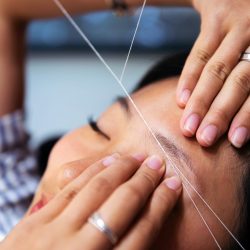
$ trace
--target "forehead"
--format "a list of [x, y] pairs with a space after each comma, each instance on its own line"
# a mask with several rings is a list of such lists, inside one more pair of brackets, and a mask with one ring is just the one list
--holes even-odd
[[[178, 80], [178, 78], [170, 78], [149, 85], [143, 88], [132, 95], [133, 100], [138, 107], [142, 114], [145, 119], [150, 126], [160, 132], [167, 134], [172, 137], [176, 140], [183, 138], [180, 128], [179, 123], [181, 116], [183, 111], [177, 106], [175, 96], [175, 92]], [[133, 108], [131, 104], [130, 106], [135, 120], [139, 117], [136, 111]], [[145, 127], [146, 131], [146, 127], [140, 119], [138, 119], [137, 126]]]
[[[189, 155], [197, 176], [198, 182], [194, 183], [194, 180], [185, 170], [183, 171], [187, 178], [193, 182], [195, 187], [198, 187], [199, 192], [214, 206], [218, 212], [222, 214], [225, 208], [223, 204], [233, 204], [237, 204], [238, 189], [241, 175], [240, 169], [236, 167], [237, 162], [237, 158], [234, 156], [232, 148], [226, 139], [224, 139], [219, 142], [213, 147], [208, 149], [200, 146], [195, 138], [185, 138], [182, 134], [180, 128], [179, 123], [183, 110], [178, 107], [176, 103], [176, 99], [175, 95], [178, 78], [170, 78], [150, 85], [134, 94], [133, 99], [141, 111], [145, 119], [149, 124], [151, 128], [156, 129], [165, 135], [170, 137], [180, 147]], [[222, 215], [229, 223], [233, 223], [231, 215], [233, 215], [229, 212]], [[136, 126], [144, 126], [142, 122], [138, 122]], [[232, 205], [232, 206], [232, 211], [236, 208]]]
[[[135, 103], [137, 105], [145, 119], [148, 123], [150, 127], [170, 137], [179, 147], [183, 148], [186, 153], [189, 154], [194, 161], [198, 161], [198, 164], [201, 159], [204, 166], [214, 166], [215, 169], [219, 164], [222, 168], [224, 164], [230, 167], [230, 162], [233, 163], [236, 159], [233, 154], [233, 150], [229, 143], [225, 138], [218, 142], [215, 146], [208, 148], [204, 148], [200, 146], [195, 138], [188, 138], [183, 136], [180, 127], [180, 121], [183, 110], [179, 108], [176, 102], [176, 89], [178, 81], [178, 77], [165, 79], [147, 86], [137, 92], [132, 96]], [[132, 108], [135, 120], [137, 119], [136, 125], [147, 130], [141, 119], [138, 118], [138, 114]]]

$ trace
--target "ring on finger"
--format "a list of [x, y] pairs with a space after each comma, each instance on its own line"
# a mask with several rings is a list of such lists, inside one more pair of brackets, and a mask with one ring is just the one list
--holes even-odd
[[88, 219], [88, 223], [90, 223], [92, 225], [102, 233], [108, 238], [112, 245], [115, 245], [117, 243], [118, 239], [117, 235], [115, 234], [105, 222], [102, 218], [100, 214], [98, 212], [94, 212]]
[[242, 55], [240, 59], [240, 61], [246, 61], [250, 62], [250, 45], [249, 47]]

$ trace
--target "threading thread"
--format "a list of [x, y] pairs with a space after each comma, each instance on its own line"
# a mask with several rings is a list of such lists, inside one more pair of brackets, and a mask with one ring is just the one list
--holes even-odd
[[146, 3], [147, 0], [144, 0], [143, 5], [142, 5], [139, 17], [137, 23], [135, 30], [130, 46], [127, 56], [122, 72], [120, 78], [120, 82], [123, 82], [123, 79], [127, 65], [127, 64], [129, 60], [130, 56], [133, 46], [135, 39], [140, 23], [142, 15], [143, 14]]
[[[120, 80], [112, 70], [100, 54], [95, 48], [80, 28], [76, 23], [71, 16], [63, 6], [59, 0], [53, 0], [58, 7], [76, 30], [93, 51], [96, 55], [120, 86], [124, 93], [127, 97], [131, 103], [137, 113], [143, 122], [154, 139], [160, 148], [163, 152], [170, 165], [177, 174], [182, 176], [187, 184], [190, 186], [209, 210], [215, 217], [235, 241], [241, 249], [246, 250], [234, 235], [228, 228], [202, 196], [188, 180], [186, 177], [178, 167], [174, 165], [173, 161], [168, 156], [163, 147], [155, 135], [153, 131], [144, 118], [141, 112], [134, 102], [132, 98]], [[195, 202], [191, 196], [185, 184], [184, 188], [201, 218], [219, 249], [222, 249], [219, 244], [216, 238], [212, 232], [208, 224], [205, 219], [202, 215], [200, 211]], [[129, 57], [127, 57], [124, 69], [126, 67]], [[132, 48], [131, 46], [130, 50], [131, 52]], [[124, 72], [122, 75], [123, 76]]]

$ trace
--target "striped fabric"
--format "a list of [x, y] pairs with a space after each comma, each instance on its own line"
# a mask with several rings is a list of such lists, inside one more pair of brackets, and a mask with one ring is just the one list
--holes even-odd
[[22, 111], [17, 111], [11, 114], [3, 116], [0, 120], [0, 240], [3, 240], [17, 222], [19, 221], [26, 211], [30, 203], [39, 180], [37, 172], [37, 166], [35, 157], [28, 147], [28, 140], [29, 138], [24, 126], [24, 116]]

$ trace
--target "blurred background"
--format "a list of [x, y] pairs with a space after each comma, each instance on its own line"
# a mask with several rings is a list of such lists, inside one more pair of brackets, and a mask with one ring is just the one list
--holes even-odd
[[[118, 94], [122, 94], [121, 89], [110, 74], [65, 18], [32, 22], [29, 27], [27, 36], [28, 52], [26, 68], [27, 96], [26, 102], [27, 116], [27, 124], [33, 136], [33, 143], [37, 144], [51, 136], [64, 133], [84, 124], [89, 116], [98, 117], [100, 113], [106, 109]], [[124, 84], [127, 89], [131, 90], [148, 69], [152, 65], [169, 53], [190, 49], [198, 34], [200, 22], [199, 17], [196, 12], [189, 8], [157, 8], [147, 7], [144, 12], [124, 78]], [[116, 74], [120, 76], [134, 32], [139, 15], [139, 9], [132, 16], [118, 17], [110, 12], [99, 12], [75, 17], [75, 20]]]

